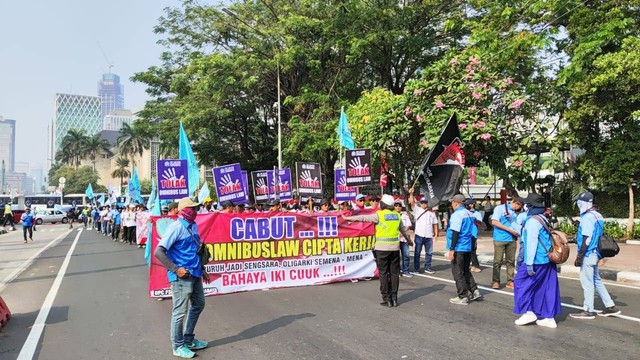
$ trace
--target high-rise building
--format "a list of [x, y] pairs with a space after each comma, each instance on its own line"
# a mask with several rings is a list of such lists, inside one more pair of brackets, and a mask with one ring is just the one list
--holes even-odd
[[134, 122], [134, 117], [131, 111], [126, 109], [113, 110], [110, 114], [109, 114], [104, 117], [103, 122], [102, 130], [113, 131], [118, 131], [122, 128], [125, 123], [130, 125]]
[[0, 115], [0, 165], [4, 160], [5, 168], [5, 172], [14, 172], [15, 160], [15, 132], [16, 122], [15, 120], [5, 119]]
[[98, 83], [98, 93], [101, 103], [101, 119], [103, 119], [115, 110], [124, 109], [124, 86], [120, 82], [120, 77], [117, 75], [110, 72], [102, 75], [102, 79]]
[[100, 97], [66, 94], [57, 93], [55, 101], [55, 114], [50, 129], [49, 160], [49, 165], [52, 163], [56, 153], [59, 149], [62, 140], [70, 129], [84, 130], [86, 135], [91, 136], [101, 131], [102, 125], [102, 119], [100, 115]]

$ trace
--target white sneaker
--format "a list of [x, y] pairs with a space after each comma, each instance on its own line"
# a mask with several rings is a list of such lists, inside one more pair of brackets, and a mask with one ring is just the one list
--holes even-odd
[[536, 324], [540, 326], [542, 326], [550, 328], [557, 328], [557, 325], [554, 319], [555, 318], [545, 318], [547, 319], [536, 320]]
[[519, 318], [515, 320], [515, 324], [518, 325], [526, 325], [537, 321], [537, 317], [536, 316], [532, 311], [528, 311]]

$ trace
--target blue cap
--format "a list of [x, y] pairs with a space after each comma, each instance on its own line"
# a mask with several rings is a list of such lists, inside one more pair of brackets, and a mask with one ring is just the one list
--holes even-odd
[[581, 201], [588, 202], [592, 202], [594, 198], [593, 194], [591, 192], [587, 191], [584, 191], [580, 193], [575, 197], [573, 199], [574, 202], [579, 200]]

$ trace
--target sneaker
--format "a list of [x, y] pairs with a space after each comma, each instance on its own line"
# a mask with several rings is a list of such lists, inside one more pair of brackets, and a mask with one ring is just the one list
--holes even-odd
[[555, 318], [546, 318], [544, 319], [536, 320], [536, 324], [540, 326], [551, 328], [557, 328], [557, 325], [554, 319]]
[[208, 346], [208, 342], [195, 339], [193, 339], [190, 343], [184, 344], [191, 350], [200, 350], [205, 348]]
[[602, 312], [598, 313], [598, 316], [602, 316], [606, 317], [620, 314], [622, 312], [618, 309], [614, 307], [616, 306], [612, 306], [604, 309]]
[[586, 311], [581, 311], [583, 312], [575, 313], [571, 313], [570, 316], [571, 318], [578, 319], [595, 319], [596, 315], [595, 313]]
[[407, 272], [405, 273], [401, 273], [401, 276], [404, 277], [408, 278], [412, 278], [414, 276], [411, 273]]
[[178, 348], [173, 350], [173, 355], [178, 357], [185, 358], [193, 358], [195, 355], [195, 353], [189, 349], [186, 345], [183, 345]]
[[505, 287], [510, 289], [514, 289], [514, 286], [513, 282], [508, 282], [505, 286]]
[[469, 304], [469, 300], [467, 297], [461, 298], [457, 296], [455, 297], [450, 299], [449, 302], [453, 304], [460, 305], [467, 305]]
[[424, 273], [429, 274], [435, 274], [435, 271], [433, 269], [429, 268], [427, 268], [429, 269], [425, 268]]
[[520, 326], [529, 324], [537, 321], [537, 317], [536, 316], [533, 312], [529, 311], [528, 311], [519, 318], [515, 320], [515, 324]]
[[495, 281], [492, 285], [492, 289], [498, 289], [500, 288], [500, 284], [496, 282]]
[[478, 273], [482, 271], [482, 269], [478, 267], [472, 266], [474, 267], [471, 267], [470, 271], [473, 272]]
[[480, 290], [475, 290], [469, 297], [469, 301], [479, 301], [483, 300], [483, 296], [482, 295], [479, 291]]

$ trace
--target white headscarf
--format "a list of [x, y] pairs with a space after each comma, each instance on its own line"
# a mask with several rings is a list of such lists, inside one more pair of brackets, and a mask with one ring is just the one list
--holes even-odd
[[577, 200], [576, 202], [580, 212], [580, 214], [583, 214], [584, 213], [593, 207], [593, 202], [591, 201], [586, 202], [588, 201]]

